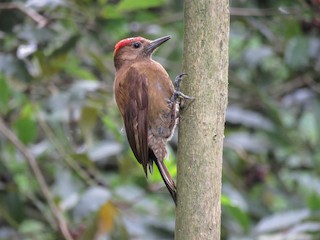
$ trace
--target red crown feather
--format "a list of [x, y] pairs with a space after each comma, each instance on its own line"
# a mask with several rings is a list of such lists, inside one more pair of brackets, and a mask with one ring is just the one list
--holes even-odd
[[141, 37], [130, 37], [132, 38], [127, 38], [120, 41], [115, 45], [114, 56], [118, 50], [128, 45], [129, 45], [134, 42], [143, 40], [143, 38]]

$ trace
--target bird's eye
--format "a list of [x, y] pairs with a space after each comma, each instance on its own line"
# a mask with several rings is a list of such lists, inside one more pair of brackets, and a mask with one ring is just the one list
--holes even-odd
[[135, 42], [131, 45], [135, 48], [139, 48], [141, 45], [141, 43], [139, 42]]

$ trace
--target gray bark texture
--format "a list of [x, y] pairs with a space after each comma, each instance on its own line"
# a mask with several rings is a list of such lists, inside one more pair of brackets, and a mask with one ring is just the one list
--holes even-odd
[[229, 0], [185, 0], [184, 13], [185, 26], [184, 53], [184, 69], [188, 76], [182, 82], [182, 91], [186, 94], [196, 98], [192, 103], [188, 101], [180, 116], [178, 152], [177, 201], [175, 240], [220, 240], [221, 210], [220, 198], [221, 194], [222, 161], [225, 115], [228, 92], [228, 52], [229, 30]]

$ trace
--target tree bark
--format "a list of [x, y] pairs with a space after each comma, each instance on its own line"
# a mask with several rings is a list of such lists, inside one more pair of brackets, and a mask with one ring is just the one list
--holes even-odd
[[182, 81], [182, 89], [185, 94], [195, 97], [194, 102], [188, 103], [181, 113], [179, 128], [177, 195], [176, 229], [175, 240], [207, 240], [220, 240], [221, 210], [220, 198], [221, 194], [222, 159], [224, 132], [225, 114], [227, 103], [228, 73], [228, 49], [229, 27], [229, 0], [185, 0], [184, 13], [185, 24], [184, 55], [184, 70], [189, 76]]

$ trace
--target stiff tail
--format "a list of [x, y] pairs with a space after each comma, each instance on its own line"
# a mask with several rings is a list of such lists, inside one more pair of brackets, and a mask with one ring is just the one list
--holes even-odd
[[169, 191], [172, 198], [175, 204], [176, 205], [177, 205], [176, 188], [175, 184], [166, 167], [163, 161], [158, 161], [160, 160], [156, 159], [154, 160], [158, 168], [164, 182], [166, 186]]

